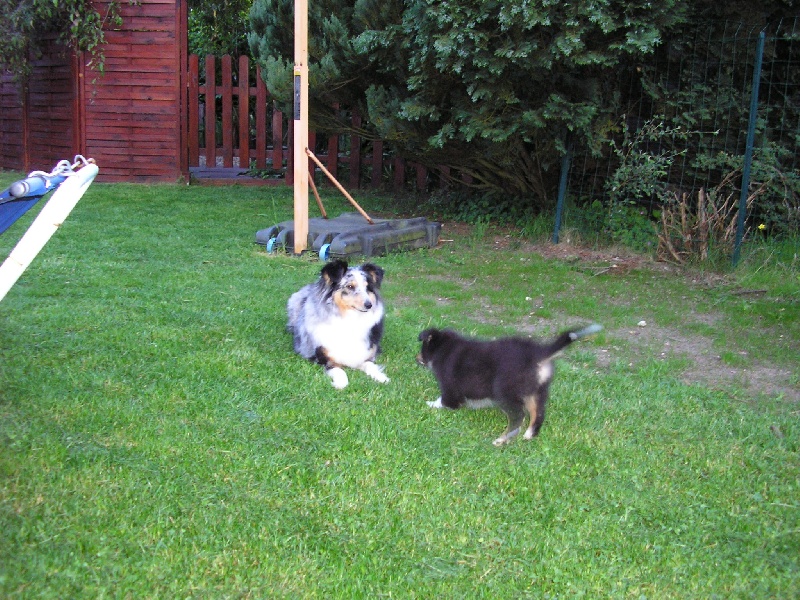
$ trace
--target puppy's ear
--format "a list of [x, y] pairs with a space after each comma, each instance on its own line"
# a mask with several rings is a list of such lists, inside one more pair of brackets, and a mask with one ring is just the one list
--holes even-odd
[[333, 287], [342, 279], [348, 268], [348, 264], [345, 260], [337, 259], [326, 264], [321, 271], [321, 276], [325, 283], [329, 287]]
[[428, 344], [438, 331], [435, 329], [427, 329], [419, 333], [418, 340], [424, 344]]
[[365, 263], [360, 268], [367, 276], [371, 285], [375, 289], [379, 289], [384, 275], [384, 270], [376, 265], [369, 263]]

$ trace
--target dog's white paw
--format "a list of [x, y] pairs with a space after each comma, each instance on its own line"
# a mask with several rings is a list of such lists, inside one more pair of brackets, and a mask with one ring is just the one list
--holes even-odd
[[428, 401], [427, 404], [432, 408], [444, 408], [441, 397], [440, 397], [435, 401]]
[[384, 374], [383, 368], [379, 366], [372, 362], [367, 362], [362, 365], [361, 370], [374, 380], [381, 383], [386, 383], [390, 381], [389, 377]]
[[343, 389], [348, 385], [349, 381], [347, 375], [344, 370], [338, 367], [333, 367], [335, 368], [328, 369], [327, 373], [331, 380], [333, 386], [337, 389]]
[[533, 439], [534, 436], [533, 431], [532, 429], [527, 429], [529, 430], [526, 430], [523, 436], [524, 439], [529, 440]]
[[505, 433], [498, 438], [493, 441], [494, 446], [498, 447], [510, 442], [519, 432], [519, 427], [511, 432]]

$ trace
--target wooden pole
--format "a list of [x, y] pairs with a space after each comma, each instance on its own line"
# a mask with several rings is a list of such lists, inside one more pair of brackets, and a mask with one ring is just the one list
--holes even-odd
[[328, 218], [327, 214], [318, 192], [314, 181], [313, 177], [309, 177], [309, 183], [312, 190], [314, 194], [317, 204], [324, 219]]
[[294, 215], [294, 254], [300, 254], [306, 249], [308, 234], [308, 198], [309, 178], [308, 157], [306, 153], [308, 142], [308, 50], [307, 46], [308, 24], [308, 0], [295, 0], [294, 59], [294, 127], [293, 131]]
[[337, 180], [325, 167], [313, 153], [309, 150], [307, 150], [307, 154], [337, 188], [350, 202], [365, 219], [370, 224], [374, 224], [374, 222], [368, 214], [360, 206]]

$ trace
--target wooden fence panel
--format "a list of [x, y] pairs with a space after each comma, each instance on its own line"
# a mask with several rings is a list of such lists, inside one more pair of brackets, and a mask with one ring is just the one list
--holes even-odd
[[[80, 86], [81, 130], [83, 155], [96, 159], [100, 168], [99, 181], [176, 181], [182, 176], [186, 154], [183, 142], [185, 86], [182, 82], [185, 57], [180, 31], [182, 8], [177, 0], [140, 0], [135, 3], [119, 3], [119, 10], [122, 17], [122, 26], [108, 25], [104, 30], [105, 69], [102, 77], [92, 71], [81, 61]], [[94, 0], [93, 5], [103, 15], [108, 9], [110, 0]]]
[[76, 83], [77, 63], [67, 48], [57, 41], [56, 35], [42, 35], [42, 54], [30, 61], [31, 73], [27, 86], [21, 86], [10, 73], [0, 73], [0, 168], [27, 171], [52, 169], [59, 160], [71, 160], [78, 151], [78, 132], [76, 106], [78, 92]]
[[[251, 69], [249, 58], [243, 55], [236, 61], [237, 69], [233, 69], [234, 60], [228, 55], [219, 59], [210, 55], [205, 58], [203, 71], [201, 72], [198, 58], [190, 55], [188, 67], [190, 126], [188, 137], [191, 175], [197, 179], [228, 179], [234, 177], [244, 183], [242, 175], [251, 169], [283, 171], [285, 151], [283, 144], [284, 121], [282, 113], [275, 108], [263, 81], [258, 67]], [[264, 183], [275, 183], [273, 177]]]
[[[88, 67], [89, 56], [59, 45], [54, 34], [41, 36], [43, 53], [32, 60], [33, 70], [26, 89], [13, 92], [8, 80], [3, 78], [0, 93], [0, 164], [1, 168], [21, 168], [26, 171], [51, 169], [58, 160], [71, 160], [76, 153], [95, 159], [100, 167], [98, 181], [176, 181], [185, 174], [186, 155], [183, 140], [186, 92], [181, 80], [186, 58], [182, 24], [186, 18], [186, 4], [176, 0], [139, 0], [135, 3], [119, 3], [122, 25], [104, 23], [104, 70], [102, 74]], [[91, 5], [102, 15], [107, 13], [112, 0], [92, 0]]]
[[[235, 72], [232, 57], [206, 56], [202, 74], [199, 57], [191, 55], [188, 61], [188, 152], [190, 172], [196, 180], [218, 183], [230, 182], [231, 177], [242, 183], [284, 183], [292, 186], [293, 128], [284, 114], [276, 108], [263, 81], [259, 66], [252, 67], [247, 56], [239, 57]], [[414, 165], [415, 179], [406, 179], [406, 162], [398, 158], [386, 159], [383, 141], [367, 141], [355, 133], [344, 136], [334, 135], [327, 136], [327, 148], [322, 152], [316, 153], [318, 133], [310, 130], [308, 143], [332, 175], [338, 179], [341, 167], [347, 168], [348, 186], [357, 189], [367, 182], [373, 190], [384, 186], [383, 176], [386, 171], [392, 174], [388, 183], [398, 192], [410, 188], [425, 191], [429, 171], [420, 165]], [[268, 171], [269, 175], [261, 180], [241, 176], [253, 170]], [[354, 110], [351, 117], [354, 130], [361, 127], [362, 117]], [[313, 173], [317, 169], [311, 161], [309, 167]]]

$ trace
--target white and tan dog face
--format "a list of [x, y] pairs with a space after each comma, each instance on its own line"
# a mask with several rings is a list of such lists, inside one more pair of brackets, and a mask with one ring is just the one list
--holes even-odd
[[342, 315], [351, 310], [366, 312], [372, 309], [377, 303], [377, 291], [380, 287], [383, 276], [383, 270], [375, 265], [367, 263], [358, 267], [347, 268], [347, 264], [342, 261], [334, 261], [325, 266], [321, 274], [332, 300]]

